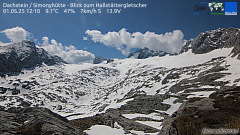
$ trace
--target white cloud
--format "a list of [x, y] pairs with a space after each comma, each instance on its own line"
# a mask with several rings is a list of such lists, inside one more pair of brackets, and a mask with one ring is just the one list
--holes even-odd
[[120, 51], [125, 55], [129, 55], [130, 49], [135, 48], [139, 48], [148, 47], [149, 49], [156, 50], [160, 50], [165, 51], [170, 53], [174, 53], [179, 52], [185, 41], [183, 40], [184, 34], [179, 30], [175, 30], [172, 32], [168, 32], [164, 34], [155, 34], [154, 32], [150, 32], [148, 31], [145, 33], [136, 32], [131, 34], [124, 28], [117, 32], [109, 32], [106, 34], [102, 34], [100, 31], [96, 30], [88, 30], [84, 33], [87, 34], [95, 43], [98, 42], [105, 44], [103, 45], [114, 47]]
[[5, 33], [6, 36], [13, 42], [21, 42], [22, 40], [26, 40], [27, 37], [31, 35], [31, 34], [21, 27], [20, 27], [16, 26], [18, 27], [3, 30], [2, 32], [1, 30], [1, 33]]
[[86, 51], [81, 50], [77, 50], [73, 45], [68, 46], [64, 46], [60, 43], [57, 43], [57, 41], [53, 39], [52, 38], [51, 43], [49, 43], [49, 39], [48, 37], [44, 37], [42, 38], [43, 42], [41, 47], [45, 49], [47, 51], [52, 55], [56, 55], [60, 57], [64, 60], [69, 63], [75, 63], [88, 62], [92, 62], [95, 57], [94, 54], [91, 53]]
[[83, 37], [83, 40], [88, 40], [88, 37]]

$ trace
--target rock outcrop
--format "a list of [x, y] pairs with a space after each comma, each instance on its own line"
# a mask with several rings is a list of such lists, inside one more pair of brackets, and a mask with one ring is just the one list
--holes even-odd
[[95, 57], [94, 61], [93, 59], [93, 64], [99, 64], [106, 60], [108, 60], [100, 56], [97, 57]]
[[146, 48], [140, 49], [138, 50], [129, 54], [128, 58], [132, 58], [143, 59], [151, 57], [157, 56], [161, 57], [166, 55], [170, 53], [168, 53], [163, 51], [158, 51], [150, 50], [149, 48], [145, 47]]
[[221, 129], [231, 129], [231, 133], [227, 134], [239, 134], [238, 132], [240, 119], [239, 118], [240, 111], [239, 104], [240, 102], [239, 97], [240, 87], [232, 88], [224, 89], [210, 95], [209, 98], [203, 98], [197, 97], [191, 98], [178, 109], [169, 119], [165, 119], [163, 123], [163, 127], [159, 135], [200, 135], [204, 133], [204, 129], [219, 129], [219, 134], [223, 134], [223, 132], [221, 133]]
[[48, 134], [69, 135], [81, 135], [86, 134], [82, 132], [82, 131], [75, 127], [69, 124], [67, 119], [53, 112], [46, 108], [32, 107], [29, 107], [25, 108], [11, 108], [7, 110], [1, 109], [0, 114], [0, 134], [5, 134], [12, 135], [10, 134], [27, 135], [36, 135]]

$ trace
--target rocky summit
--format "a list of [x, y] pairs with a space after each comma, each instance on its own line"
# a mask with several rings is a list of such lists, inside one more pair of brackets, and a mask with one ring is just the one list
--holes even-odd
[[60, 57], [56, 56], [52, 56], [46, 51], [42, 48], [37, 48], [34, 42], [28, 40], [20, 42], [1, 46], [0, 47], [0, 72], [3, 73], [19, 72], [23, 69], [26, 68], [32, 68], [40, 65], [43, 63], [47, 64], [48, 65], [53, 65], [61, 62], [66, 63]]
[[[234, 53], [234, 56], [239, 54], [240, 34], [239, 29], [235, 28], [231, 28], [227, 29], [220, 28], [218, 29], [205, 32], [204, 32], [199, 35], [194, 39], [189, 40], [183, 47], [180, 53], [186, 52], [191, 49], [194, 54], [200, 54], [207, 53], [215, 49], [222, 48], [229, 48], [234, 47], [232, 53]], [[238, 60], [240, 57], [240, 56], [238, 56]]]
[[106, 60], [108, 60], [100, 56], [97, 57], [95, 57], [93, 61], [93, 64], [97, 64], [101, 63]]
[[165, 54], [170, 54], [164, 51], [158, 51], [150, 50], [149, 48], [145, 47], [143, 49], [139, 49], [136, 51], [129, 54], [128, 58], [144, 59], [147, 58], [157, 56], [161, 57], [167, 55]]
[[[101, 59], [96, 63], [66, 64], [59, 58], [60, 64], [53, 64], [59, 61], [45, 51], [35, 47], [34, 43], [30, 41], [25, 41], [1, 47], [1, 62], [5, 62], [1, 66], [2, 74], [12, 71], [22, 71], [12, 76], [11, 74], [0, 77], [0, 120], [0, 134], [83, 134], [100, 135], [106, 133], [118, 134], [141, 135], [147, 134], [156, 135], [198, 135], [203, 134], [204, 128], [213, 129], [219, 128], [234, 129], [240, 129], [239, 110], [240, 62], [239, 57], [240, 49], [239, 34], [240, 30], [235, 28], [224, 29], [220, 29], [209, 31], [202, 33], [194, 39], [189, 40], [178, 55], [166, 55], [167, 53], [159, 51], [158, 53], [145, 48], [128, 56], [132, 58], [107, 60], [103, 63]], [[15, 69], [11, 64], [21, 64], [20, 68]], [[10, 62], [6, 62], [8, 60], [14, 60]]]

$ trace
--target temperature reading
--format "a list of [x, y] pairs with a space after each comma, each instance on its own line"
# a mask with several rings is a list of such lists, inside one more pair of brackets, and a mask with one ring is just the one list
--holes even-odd
[[119, 13], [117, 14], [121, 13], [121, 9], [107, 9], [107, 13], [112, 13], [114, 14]]
[[52, 9], [46, 9], [45, 12], [48, 13], [57, 13], [55, 14], [60, 13], [57, 11], [59, 10], [54, 8]]

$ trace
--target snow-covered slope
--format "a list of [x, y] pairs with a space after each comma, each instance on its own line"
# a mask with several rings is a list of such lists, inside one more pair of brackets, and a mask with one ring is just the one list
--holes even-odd
[[[222, 49], [218, 49], [206, 54], [199, 55], [195, 55], [189, 51], [189, 52], [176, 56], [155, 57], [139, 60], [129, 58], [120, 60], [116, 59], [111, 64], [92, 64], [88, 63], [80, 64], [68, 64], [49, 66], [45, 65], [38, 67], [33, 70], [24, 70], [17, 76], [7, 76], [4, 78], [0, 78], [2, 90], [1, 99], [1, 105], [8, 106], [8, 107], [21, 105], [23, 101], [27, 102], [33, 106], [43, 106], [51, 109], [56, 112], [66, 115], [77, 113], [82, 113], [87, 115], [99, 112], [103, 106], [115, 106], [117, 101], [130, 97], [138, 93], [150, 95], [159, 94], [164, 94], [168, 92], [173, 93], [178, 93], [171, 90], [175, 85], [185, 79], [191, 80], [197, 77], [202, 73], [206, 72], [219, 64], [227, 70], [223, 72], [229, 73], [227, 69], [237, 68], [236, 67], [228, 66], [228, 63], [235, 63], [233, 66], [239, 61], [234, 58], [229, 57], [226, 59], [221, 58], [210, 61], [213, 58], [224, 57], [231, 53], [231, 48], [228, 49], [224, 48]], [[238, 73], [225, 78], [225, 82], [230, 81], [232, 86], [235, 79], [238, 79]], [[183, 90], [194, 88], [199, 86], [192, 85]], [[215, 87], [220, 88], [220, 86], [213, 86]], [[171, 79], [171, 75], [175, 75]], [[7, 90], [4, 92], [4, 88]]]

